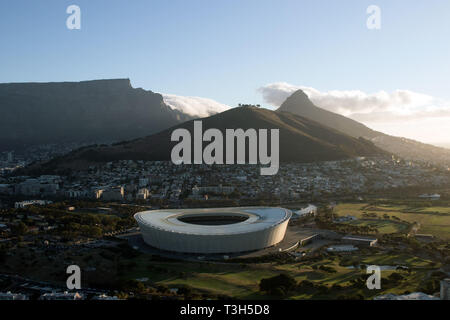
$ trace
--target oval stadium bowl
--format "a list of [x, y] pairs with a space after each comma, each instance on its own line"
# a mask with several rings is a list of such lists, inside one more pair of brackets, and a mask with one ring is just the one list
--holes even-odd
[[258, 250], [273, 246], [282, 241], [284, 237], [289, 220], [292, 214], [290, 210], [276, 207], [239, 207], [235, 208], [180, 209], [174, 210], [157, 210], [140, 212], [133, 215], [139, 226], [145, 243], [153, 247], [163, 250], [175, 252], [212, 254], [246, 252]]

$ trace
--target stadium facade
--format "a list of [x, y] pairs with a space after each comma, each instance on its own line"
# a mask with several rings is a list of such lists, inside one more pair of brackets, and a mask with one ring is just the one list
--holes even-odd
[[276, 245], [283, 240], [292, 211], [283, 208], [261, 207], [240, 207], [236, 208], [161, 210], [146, 211], [137, 213], [134, 216], [139, 226], [145, 243], [153, 247], [163, 250], [175, 252], [209, 254], [247, 252], [258, 250]]

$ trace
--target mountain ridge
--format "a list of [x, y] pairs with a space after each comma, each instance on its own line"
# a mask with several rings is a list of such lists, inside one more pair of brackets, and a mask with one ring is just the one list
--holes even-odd
[[371, 141], [378, 147], [388, 152], [408, 160], [419, 160], [441, 165], [450, 165], [450, 150], [432, 145], [423, 143], [410, 139], [392, 136], [369, 128], [363, 124], [354, 120], [321, 108], [313, 104], [307, 95], [302, 90], [298, 90], [289, 96], [285, 101], [277, 110], [277, 112], [288, 112], [311, 119], [324, 125], [342, 132], [356, 138], [362, 137]]
[[92, 80], [76, 82], [50, 82], [6, 83], [0, 84], [0, 109], [2, 113], [0, 120], [0, 148], [5, 150], [18, 148], [40, 144], [74, 142], [107, 142], [127, 140], [147, 135], [193, 118], [164, 104], [162, 95], [139, 88], [133, 88], [129, 79], [124, 79], [112, 79]]
[[[240, 107], [231, 109], [215, 115], [202, 119], [203, 132], [210, 128], [215, 128], [224, 133], [226, 129], [280, 129], [280, 162], [290, 161], [305, 162], [342, 160], [360, 156], [376, 156], [386, 154], [367, 140], [354, 138], [306, 118], [287, 113], [251, 107]], [[171, 149], [179, 142], [171, 142], [171, 134], [175, 129], [184, 128], [190, 131], [192, 136], [194, 119], [183, 123], [149, 136], [109, 146], [97, 146], [75, 150], [67, 155], [53, 160], [38, 167], [44, 171], [53, 172], [66, 169], [85, 169], [91, 165], [120, 160], [170, 160]], [[205, 142], [205, 146], [210, 142]]]

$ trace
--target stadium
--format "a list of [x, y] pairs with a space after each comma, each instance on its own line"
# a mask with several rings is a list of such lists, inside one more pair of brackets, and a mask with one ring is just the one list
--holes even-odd
[[289, 220], [292, 215], [291, 211], [283, 208], [261, 207], [242, 207], [238, 208], [223, 208], [164, 210], [147, 211], [136, 213], [134, 217], [139, 225], [144, 242], [151, 246], [162, 250], [175, 252], [211, 254], [226, 253], [233, 253], [254, 251], [273, 246], [283, 240]]

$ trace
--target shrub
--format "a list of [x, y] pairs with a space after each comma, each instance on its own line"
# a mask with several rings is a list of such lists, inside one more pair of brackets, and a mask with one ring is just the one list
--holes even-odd
[[264, 291], [270, 294], [279, 296], [281, 295], [283, 296], [296, 287], [296, 282], [294, 278], [288, 275], [280, 274], [280, 275], [269, 278], [262, 279], [260, 282], [259, 287], [261, 291]]

